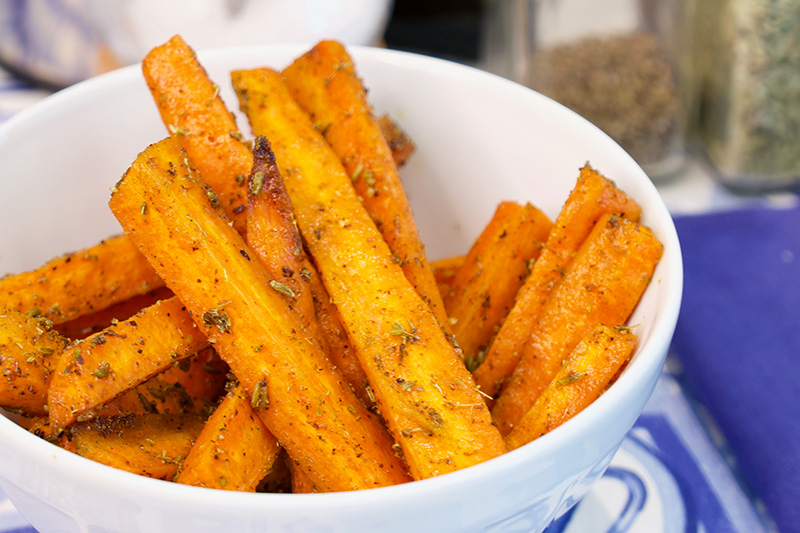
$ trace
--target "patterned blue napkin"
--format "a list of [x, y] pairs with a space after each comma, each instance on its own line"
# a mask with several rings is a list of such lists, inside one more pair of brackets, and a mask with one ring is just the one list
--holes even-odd
[[720, 427], [738, 461], [745, 478], [765, 504], [781, 531], [800, 531], [800, 418], [797, 413], [800, 400], [800, 208], [772, 209], [760, 208], [676, 219], [685, 265], [685, 285], [683, 305], [672, 347], [682, 361], [690, 387]]

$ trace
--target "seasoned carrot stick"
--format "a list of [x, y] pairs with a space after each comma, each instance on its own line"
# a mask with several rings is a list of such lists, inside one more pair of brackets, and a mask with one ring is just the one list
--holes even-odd
[[105, 404], [83, 412], [79, 417], [79, 422], [101, 417], [123, 416], [148, 413], [174, 414], [186, 412], [204, 412], [216, 405], [217, 401], [225, 389], [227, 366], [218, 356], [212, 348], [208, 347], [188, 358], [178, 361], [170, 368], [122, 394]]
[[35, 270], [10, 276], [0, 279], [0, 297], [6, 307], [35, 316], [42, 316], [58, 324], [126, 300], [134, 296], [144, 294], [164, 284], [126, 236], [118, 236], [106, 240], [92, 247], [56, 258]]
[[46, 320], [36, 319], [12, 310], [0, 308], [0, 374], [2, 381], [0, 388], [0, 407], [33, 416], [46, 414], [45, 407], [48, 387], [58, 360], [68, 341], [51, 328]]
[[295, 466], [293, 462], [289, 461], [289, 467], [291, 474], [291, 481], [292, 493], [302, 494], [303, 493], [313, 493], [318, 492], [314, 487], [313, 483], [309, 477], [301, 470]]
[[209, 79], [204, 69], [198, 61], [194, 52], [177, 34], [164, 44], [151, 50], [143, 61], [142, 68], [145, 79], [164, 122], [171, 135], [179, 139], [189, 158], [212, 189], [225, 213], [231, 218], [238, 229], [242, 229], [245, 221], [246, 197], [244, 183], [252, 164], [252, 155], [244, 142], [233, 117], [219, 96], [219, 87]]
[[452, 284], [458, 271], [463, 266], [466, 256], [454, 256], [430, 262], [433, 270], [435, 279], [441, 296], [445, 300], [452, 292]]
[[261, 420], [321, 490], [338, 491], [389, 485], [405, 481], [405, 467], [391, 451], [391, 440], [371, 413], [363, 407], [313, 341], [307, 342], [307, 334], [296, 315], [291, 312], [288, 297], [269, 283], [272, 279], [206, 193], [207, 187], [196, 170], [186, 166], [186, 157], [175, 139], [170, 138], [149, 147], [138, 157], [119, 184], [109, 204], [118, 220], [174, 291], [249, 394]]
[[242, 109], [248, 117], [255, 133], [269, 138], [297, 216], [297, 221], [325, 285], [337, 307], [373, 389], [379, 407], [402, 450], [412, 475], [417, 478], [431, 477], [475, 464], [503, 453], [503, 444], [461, 359], [442, 331], [436, 318], [408, 281], [357, 196], [340, 162], [299, 106], [294, 102], [279, 73], [266, 69], [233, 72], [232, 76]]
[[558, 427], [584, 409], [598, 397], [618, 373], [631, 356], [636, 344], [636, 337], [629, 328], [622, 326], [614, 327], [598, 324], [581, 341], [567, 358], [552, 380], [542, 392], [531, 408], [508, 435], [505, 440], [508, 450], [515, 449]]
[[552, 225], [547, 216], [530, 204], [513, 209], [504, 208], [505, 202], [499, 206], [492, 220], [476, 241], [468, 254], [464, 264], [455, 277], [452, 287], [452, 294], [445, 298], [445, 305], [452, 322], [453, 332], [462, 350], [469, 369], [474, 369], [482, 358], [481, 354], [512, 307], [517, 292], [524, 282], [529, 270], [529, 261], [538, 258]]
[[75, 426], [71, 431], [70, 448], [77, 454], [109, 466], [145, 476], [159, 479], [172, 480], [180, 465], [203, 426], [203, 418], [195, 414], [170, 415], [152, 414], [134, 416], [98, 419]]
[[68, 347], [57, 366], [48, 392], [48, 410], [51, 424], [55, 429], [69, 426], [85, 411], [93, 409], [164, 370], [177, 361], [189, 357], [208, 345], [207, 339], [198, 329], [180, 301], [175, 297], [159, 302], [141, 311], [129, 320], [113, 324], [101, 332]]
[[411, 210], [389, 147], [373, 114], [363, 86], [357, 75], [351, 58], [342, 45], [334, 41], [322, 41], [284, 70], [283, 75], [295, 100], [306, 110], [341, 160], [367, 210], [373, 218], [392, 252], [402, 266], [404, 273], [420, 295], [429, 305], [442, 325], [447, 328], [447, 316], [421, 242]]
[[531, 407], [541, 392], [558, 371], [563, 360], [596, 323], [625, 323], [651, 279], [653, 271], [661, 256], [663, 247], [648, 228], [614, 215], [604, 215], [598, 222], [577, 253], [560, 283], [555, 287], [530, 335], [519, 363], [493, 409], [492, 414], [502, 434], [507, 435]]
[[179, 483], [218, 489], [253, 492], [261, 481], [269, 472], [281, 448], [277, 440], [264, 425], [251, 406], [252, 399], [241, 386], [238, 386], [228, 394], [207, 422], [183, 464], [175, 481]]
[[83, 339], [108, 327], [116, 321], [123, 321], [128, 319], [145, 308], [159, 301], [171, 298], [173, 294], [165, 287], [160, 287], [143, 295], [135, 296], [127, 300], [98, 311], [78, 317], [74, 319], [54, 326], [59, 333], [68, 338], [75, 340]]
[[340, 369], [358, 397], [369, 407], [375, 402], [369, 398], [366, 387], [367, 380], [347, 335], [314, 266], [307, 257], [295, 222], [291, 203], [267, 139], [259, 136], [254, 143], [254, 162], [248, 189], [250, 207], [247, 223], [247, 241], [276, 283], [284, 285], [294, 302], [293, 307], [304, 325], [320, 344], [333, 363]]
[[617, 213], [634, 222], [638, 221], [641, 210], [639, 206], [623, 192], [587, 164], [581, 170], [577, 183], [556, 220], [545, 247], [533, 266], [531, 273], [518, 293], [515, 303], [488, 349], [485, 360], [474, 372], [474, 377], [481, 390], [492, 396], [496, 396], [516, 366], [523, 351], [524, 345], [530, 333], [531, 325], [535, 323], [551, 290], [561, 279], [574, 254], [600, 217], [607, 213]]

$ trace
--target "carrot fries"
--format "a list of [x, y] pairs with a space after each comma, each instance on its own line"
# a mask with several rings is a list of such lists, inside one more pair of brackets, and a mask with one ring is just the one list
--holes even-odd
[[627, 326], [612, 327], [598, 324], [575, 348], [531, 408], [508, 435], [505, 440], [509, 450], [515, 449], [554, 429], [574, 416], [594, 401], [608, 386], [631, 356], [636, 344], [636, 337]]
[[283, 75], [293, 97], [311, 117], [312, 121], [341, 160], [356, 190], [406, 276], [443, 326], [447, 328], [447, 316], [421, 242], [411, 210], [389, 147], [375, 118], [351, 58], [342, 45], [334, 41], [322, 41], [284, 70]]
[[124, 228], [175, 292], [248, 393], [261, 420], [320, 489], [332, 491], [384, 486], [405, 481], [405, 468], [391, 450], [391, 442], [378, 422], [361, 404], [311, 339], [290, 307], [290, 297], [270, 283], [271, 278], [207, 194], [207, 187], [195, 169], [186, 166], [184, 153], [175, 139], [167, 139], [146, 149], [125, 174], [109, 204]]
[[268, 69], [233, 72], [233, 82], [243, 109], [255, 133], [269, 138], [294, 208], [298, 224], [326, 287], [337, 308], [373, 390], [379, 407], [402, 451], [412, 475], [416, 478], [431, 477], [471, 465], [501, 454], [504, 448], [485, 406], [458, 354], [446, 337], [430, 309], [409, 283], [358, 197], [344, 168], [305, 114], [293, 100], [279, 73]]
[[551, 291], [561, 280], [576, 251], [602, 215], [609, 213], [616, 213], [631, 221], [637, 222], [642, 209], [622, 191], [587, 164], [581, 170], [576, 184], [554, 224], [541, 255], [535, 262], [527, 279], [518, 293], [513, 306], [487, 351], [485, 359], [474, 372], [474, 377], [481, 390], [492, 396], [496, 396], [512, 373], [518, 362], [530, 333], [531, 325], [535, 324]]
[[502, 434], [508, 434], [530, 408], [561, 366], [563, 360], [596, 323], [622, 324], [627, 320], [648, 284], [664, 248], [648, 228], [615, 215], [604, 215], [581, 246], [563, 278], [554, 288], [534, 326], [518, 365], [491, 412]]

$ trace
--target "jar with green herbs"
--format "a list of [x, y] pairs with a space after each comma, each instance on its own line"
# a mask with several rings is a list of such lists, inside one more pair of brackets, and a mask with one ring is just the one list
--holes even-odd
[[681, 72], [681, 58], [685, 42], [682, 37], [684, 19], [681, 2], [668, 0], [497, 0], [490, 3], [485, 50], [488, 68], [525, 84], [574, 110], [602, 129], [630, 153], [652, 178], [657, 179], [674, 174], [682, 168], [685, 154], [686, 94]]
[[800, 0], [694, 0], [693, 12], [695, 45], [693, 56], [697, 82], [698, 133], [704, 149], [715, 168], [720, 181], [734, 189], [746, 192], [764, 192], [782, 189], [796, 189], [800, 182]]

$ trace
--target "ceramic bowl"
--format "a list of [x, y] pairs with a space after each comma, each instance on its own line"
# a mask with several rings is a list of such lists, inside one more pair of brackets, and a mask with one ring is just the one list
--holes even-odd
[[[42, 532], [271, 531], [438, 531], [538, 531], [575, 504], [602, 474], [655, 387], [676, 324], [682, 289], [681, 251], [671, 217], [650, 180], [633, 159], [601, 131], [571, 111], [526, 88], [478, 70], [422, 56], [380, 49], [352, 48], [352, 52], [377, 112], [390, 112], [415, 139], [418, 151], [401, 171], [430, 257], [434, 259], [466, 252], [501, 200], [531, 201], [554, 218], [575, 182], [580, 168], [587, 160], [643, 205], [642, 222], [651, 227], [666, 247], [652, 282], [630, 321], [641, 338], [634, 358], [616, 383], [592, 405], [558, 429], [513, 452], [461, 471], [400, 486], [349, 493], [317, 494], [243, 494], [178, 485], [114, 470], [72, 454], [35, 437], [4, 417], [0, 417], [0, 484], [20, 511]], [[130, 67], [72, 86], [13, 118], [0, 128], [0, 273], [32, 269], [57, 254], [88, 246], [120, 230], [107, 205], [109, 190], [143, 148], [167, 135], [137, 66]], [[217, 50], [199, 54], [211, 77], [221, 85], [223, 99], [234, 109], [237, 104], [228, 80], [230, 70], [267, 65], [280, 69], [308, 47], [284, 45]]]

